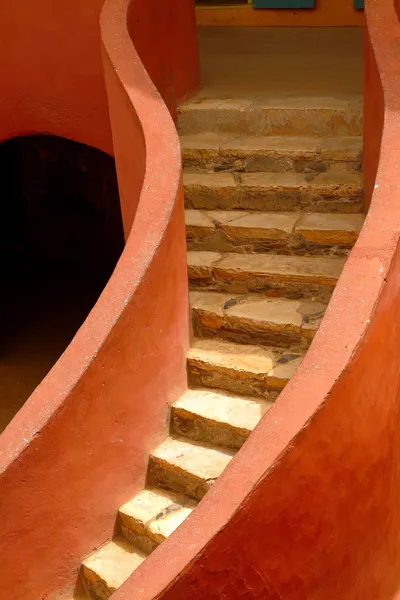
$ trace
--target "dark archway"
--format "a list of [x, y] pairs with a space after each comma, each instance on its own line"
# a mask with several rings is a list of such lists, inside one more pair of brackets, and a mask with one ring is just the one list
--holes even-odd
[[123, 249], [124, 241], [115, 165], [113, 158], [93, 148], [71, 141], [51, 136], [30, 136], [11, 140], [0, 146], [1, 209], [0, 230], [0, 261], [2, 278], [0, 310], [0, 432], [5, 427], [66, 348], [96, 301], [108, 280]]

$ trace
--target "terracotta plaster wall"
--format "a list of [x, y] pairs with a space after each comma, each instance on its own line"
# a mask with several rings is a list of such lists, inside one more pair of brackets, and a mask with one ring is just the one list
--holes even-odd
[[165, 2], [158, 0], [132, 0], [128, 13], [128, 28], [131, 38], [135, 40], [135, 49], [145, 65], [149, 75], [154, 82], [171, 112], [175, 116], [177, 103], [190, 93], [196, 90], [199, 84], [199, 63], [194, 0], [171, 0]]
[[2, 83], [0, 97], [0, 140], [31, 133], [49, 133], [73, 139], [112, 153], [111, 137], [100, 49], [99, 16], [104, 0], [59, 0], [55, 2], [51, 0], [21, 0], [17, 2], [1, 2], [0, 7], [0, 79]]
[[[101, 54], [99, 19], [104, 0], [34, 0], [21, 0], [17, 2], [1, 2], [0, 7], [0, 77], [2, 83], [0, 98], [0, 141], [31, 133], [48, 133], [77, 140], [113, 154]], [[137, 46], [139, 54], [153, 81], [166, 99], [170, 109], [174, 114], [176, 103], [198, 86], [199, 75], [195, 23], [194, 0], [170, 0], [160, 3], [153, 0], [132, 0], [129, 16], [131, 34]]]
[[[370, 61], [372, 88], [366, 88], [367, 106], [374, 101], [376, 114], [384, 114], [384, 119], [366, 125], [374, 134], [370, 139], [375, 162], [366, 164], [367, 178], [374, 182], [371, 202], [364, 228], [343, 272], [322, 325], [303, 363], [273, 408], [269, 411], [224, 473], [191, 516], [134, 574], [116, 595], [116, 600], [188, 599], [337, 600], [390, 600], [400, 588], [400, 250], [400, 165], [396, 158], [400, 152], [400, 27], [392, 0], [367, 0], [367, 21], [372, 48], [366, 45], [366, 60]], [[373, 113], [367, 108], [366, 119], [373, 119]]]
[[[33, 13], [31, 0], [15, 5], [13, 19], [2, 6], [7, 21], [0, 20], [0, 29], [14, 27], [15, 46], [27, 35], [31, 45], [20, 52], [13, 46], [9, 66], [3, 53], [1, 57], [1, 71], [12, 71], [2, 84], [1, 137], [28, 131], [56, 133], [111, 151], [110, 124], [127, 242], [120, 260], [102, 295], [69, 347], [0, 437], [0, 542], [2, 597], [6, 600], [35, 600], [49, 598], [61, 590], [70, 598], [82, 558], [112, 537], [117, 507], [144, 486], [149, 452], [167, 433], [169, 405], [186, 389], [186, 357], [189, 336], [185, 233], [179, 144], [172, 118], [135, 52], [126, 24], [130, 0], [109, 0], [102, 13], [101, 38], [98, 31], [99, 5], [91, 5], [92, 23], [85, 33], [96, 38], [91, 51], [65, 56], [73, 44], [83, 40], [88, 22], [78, 11], [91, 2], [60, 4], [60, 11], [41, 0], [42, 12]], [[180, 72], [182, 63], [171, 64], [185, 94], [184, 81], [193, 82], [193, 70], [187, 78]], [[49, 38], [40, 42], [36, 57], [31, 30], [44, 37], [48, 26]], [[149, 29], [151, 61], [154, 65], [158, 42]], [[52, 52], [59, 58], [59, 76], [55, 73]], [[136, 5], [145, 13], [147, 0], [136, 0]], [[63, 33], [58, 46], [53, 28]], [[36, 73], [44, 61], [42, 80]], [[4, 39], [11, 45], [11, 34], [5, 32]], [[11, 113], [13, 98], [18, 118]], [[16, 17], [20, 10], [23, 26]], [[82, 75], [79, 87], [77, 73]]]

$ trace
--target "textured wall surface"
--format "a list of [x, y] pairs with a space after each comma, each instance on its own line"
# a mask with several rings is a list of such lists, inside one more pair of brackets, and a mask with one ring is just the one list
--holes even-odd
[[164, 598], [169, 600], [194, 599], [333, 600], [390, 600], [399, 589], [400, 579], [400, 383], [400, 256], [399, 245], [400, 219], [400, 166], [396, 158], [400, 151], [400, 27], [392, 0], [369, 0], [367, 4], [368, 32], [366, 43], [367, 78], [366, 95], [366, 179], [371, 201], [366, 223], [347, 263], [321, 327], [303, 363], [275, 404], [193, 514], [136, 572], [116, 596], [117, 600]]
[[[99, 23], [101, 1], [76, 2], [22, 1], [14, 5], [8, 2], [0, 7], [1, 52], [0, 139], [28, 133], [52, 133], [98, 147], [115, 155], [123, 220], [127, 242], [117, 267], [100, 298], [73, 341], [0, 438], [0, 545], [3, 597], [7, 600], [48, 598], [63, 588], [70, 597], [81, 559], [112, 536], [117, 507], [144, 486], [149, 451], [167, 434], [168, 406], [186, 389], [186, 356], [189, 335], [185, 238], [180, 153], [176, 132], [170, 114], [143, 67], [126, 28], [129, 0], [110, 0], [104, 10], [101, 33]], [[187, 94], [197, 82], [196, 34], [191, 0], [186, 1], [188, 18], [186, 35], [194, 63], [170, 60], [170, 72], [179, 85], [176, 97]], [[142, 47], [141, 56], [159, 73], [163, 72], [154, 57], [166, 58], [157, 48], [157, 38], [151, 27], [148, 34], [153, 43]], [[146, 0], [134, 0], [139, 12], [152, 24]], [[172, 43], [175, 31], [166, 29]], [[162, 91], [164, 80], [155, 81]], [[187, 77], [180, 71], [191, 67]]]

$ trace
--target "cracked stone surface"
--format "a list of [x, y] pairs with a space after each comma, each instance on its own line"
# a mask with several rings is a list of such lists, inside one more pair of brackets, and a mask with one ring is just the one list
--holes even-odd
[[220, 449], [210, 446], [188, 441], [180, 438], [169, 438], [151, 454], [148, 477], [150, 485], [155, 483], [169, 489], [187, 494], [189, 497], [200, 500], [227, 466], [233, 457], [233, 452], [227, 449]]
[[260, 295], [236, 295], [213, 292], [192, 291], [190, 297], [195, 333], [207, 337], [217, 336], [229, 340], [247, 343], [272, 344], [282, 347], [306, 348], [316, 332], [326, 309], [326, 305], [317, 301], [291, 300], [280, 298], [270, 298]]
[[82, 565], [86, 590], [96, 599], [105, 600], [123, 584], [133, 572], [143, 561], [146, 557], [146, 555], [129, 544], [123, 539], [117, 539], [107, 544], [84, 561]]
[[362, 208], [363, 179], [361, 173], [349, 173], [341, 171], [330, 171], [326, 173], [312, 172], [308, 173], [288, 172], [283, 173], [269, 172], [246, 172], [242, 173], [214, 172], [184, 173], [185, 200], [187, 208], [210, 210], [234, 210], [238, 209], [263, 212], [276, 211], [343, 212], [360, 212]]
[[264, 415], [271, 408], [272, 403], [263, 399], [258, 399], [230, 394], [226, 392], [203, 389], [189, 390], [172, 406], [172, 423], [173, 431], [180, 435], [184, 435], [196, 440], [205, 442], [219, 446], [234, 448], [240, 448], [248, 436]]

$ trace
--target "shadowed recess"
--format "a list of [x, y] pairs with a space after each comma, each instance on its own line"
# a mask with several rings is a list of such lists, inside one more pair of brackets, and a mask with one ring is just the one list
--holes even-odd
[[0, 432], [4, 429], [63, 352], [90, 311], [108, 280], [123, 249], [124, 240], [114, 159], [98, 150], [73, 141], [51, 136], [33, 136], [14, 139], [0, 146], [0, 169], [3, 192], [1, 199], [2, 218], [0, 222], [0, 256], [3, 281], [0, 305], [1, 310], [0, 377]]

